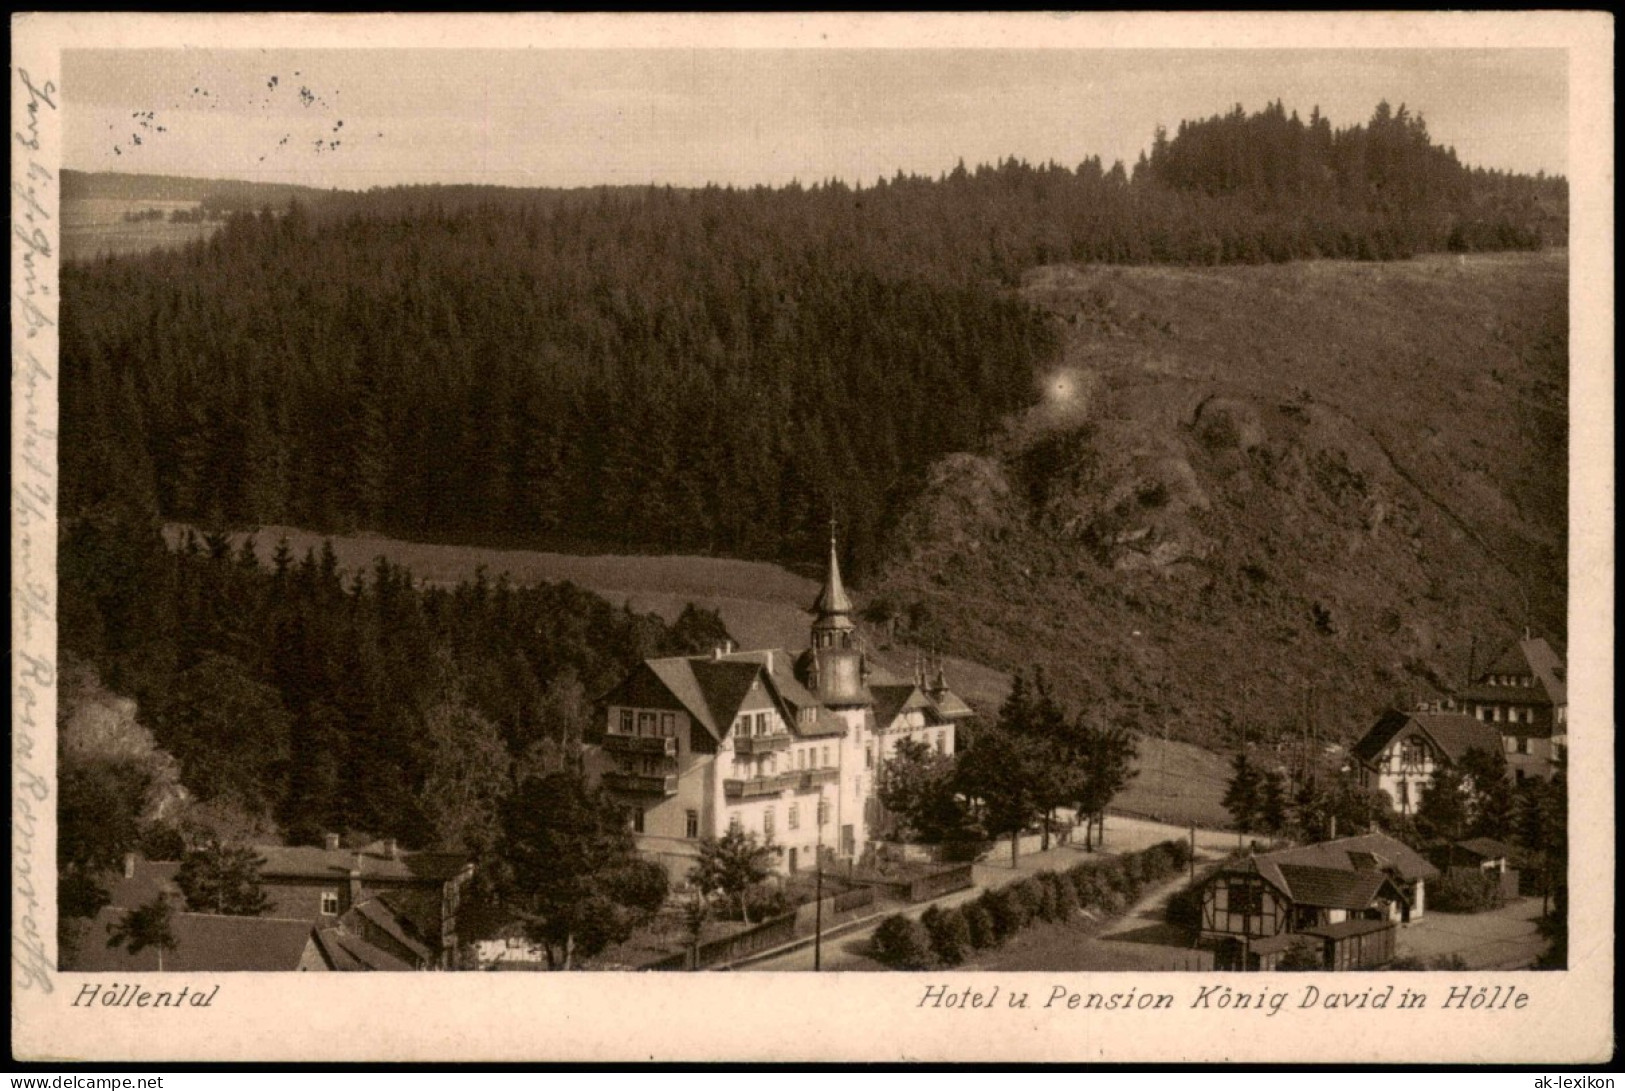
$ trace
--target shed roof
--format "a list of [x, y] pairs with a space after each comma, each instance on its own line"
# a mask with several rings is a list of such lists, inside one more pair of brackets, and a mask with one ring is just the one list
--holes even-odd
[[1395, 927], [1394, 922], [1388, 920], [1366, 919], [1352, 919], [1335, 923], [1316, 926], [1302, 930], [1301, 934], [1316, 936], [1336, 940], [1383, 931]]

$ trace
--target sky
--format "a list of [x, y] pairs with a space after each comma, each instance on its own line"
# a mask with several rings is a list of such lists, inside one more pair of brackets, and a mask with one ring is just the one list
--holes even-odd
[[1566, 52], [1556, 49], [1207, 50], [937, 49], [402, 49], [191, 49], [76, 49], [63, 53], [64, 167], [256, 180], [353, 189], [412, 183], [484, 183], [521, 186], [767, 184], [834, 179], [866, 183], [898, 172], [938, 175], [962, 159], [969, 165], [1010, 157], [1074, 165], [1091, 155], [1133, 163], [1156, 129], [1242, 106], [1251, 112], [1276, 99], [1305, 117], [1316, 104], [1335, 126], [1365, 121], [1380, 99], [1423, 115], [1436, 142], [1453, 146], [1468, 164], [1527, 172], [1568, 173], [1568, 73]]

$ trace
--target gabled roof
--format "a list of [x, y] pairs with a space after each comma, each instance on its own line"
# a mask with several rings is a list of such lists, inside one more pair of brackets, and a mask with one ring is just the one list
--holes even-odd
[[945, 688], [929, 693], [939, 715], [948, 720], [956, 720], [974, 715], [974, 710], [951, 690]]
[[[1537, 704], [1566, 704], [1566, 670], [1563, 660], [1543, 637], [1528, 637], [1510, 642], [1491, 658], [1489, 665], [1479, 673], [1461, 695], [1463, 699], [1485, 701]], [[1529, 687], [1491, 685], [1485, 680], [1497, 675], [1531, 676], [1535, 683]]]
[[367, 942], [348, 930], [337, 926], [318, 930], [315, 935], [319, 951], [330, 968], [336, 971], [410, 971], [415, 968], [405, 961]]
[[[351, 923], [346, 920], [352, 913], [366, 920], [426, 963], [432, 960], [433, 952], [411, 934], [412, 928], [398, 916], [394, 908], [382, 899], [372, 898], [361, 902], [352, 907], [340, 920], [340, 925], [349, 928]], [[359, 928], [351, 928], [353, 932]]]
[[259, 871], [263, 879], [316, 879], [332, 881], [349, 875], [352, 869], [359, 869], [363, 881], [402, 881], [443, 882], [456, 876], [469, 865], [469, 856], [461, 853], [402, 851], [391, 859], [382, 842], [374, 842], [359, 850], [340, 849], [332, 850], [317, 846], [254, 846], [255, 850], [265, 861]]
[[1380, 871], [1358, 871], [1287, 863], [1278, 865], [1277, 871], [1285, 885], [1285, 890], [1294, 903], [1315, 907], [1357, 910], [1369, 907], [1386, 885], [1395, 895], [1399, 893], [1386, 874]]
[[869, 689], [873, 697], [875, 722], [878, 730], [885, 730], [904, 712], [914, 709], [922, 709], [935, 712], [935, 706], [923, 691], [911, 683], [895, 684], [875, 684], [871, 682]]
[[1465, 852], [1481, 860], [1503, 859], [1516, 855], [1516, 850], [1503, 842], [1488, 838], [1474, 838], [1454, 843], [1454, 848]]
[[[162, 955], [164, 972], [284, 972], [297, 970], [312, 937], [312, 924], [307, 920], [201, 914], [178, 912], [171, 917], [171, 927], [178, 946]], [[158, 950], [148, 947], [133, 956], [122, 947], [107, 947], [108, 931], [120, 921], [127, 909], [110, 906], [102, 910], [84, 930], [73, 958], [63, 968], [80, 972], [146, 972], [158, 970]]]
[[764, 672], [760, 664], [740, 661], [698, 659], [689, 661], [694, 678], [718, 728], [718, 737], [725, 735], [735, 719], [741, 704]]
[[1448, 761], [1457, 762], [1472, 748], [1498, 753], [1501, 748], [1500, 736], [1492, 726], [1465, 714], [1436, 712], [1404, 712], [1390, 710], [1352, 747], [1354, 756], [1368, 765], [1373, 764], [1395, 738], [1413, 728], [1425, 735]]
[[1439, 873], [1425, 858], [1402, 842], [1385, 833], [1375, 832], [1261, 854], [1253, 859], [1276, 866], [1284, 864], [1348, 870], [1391, 869], [1401, 879], [1407, 882], [1436, 878]]

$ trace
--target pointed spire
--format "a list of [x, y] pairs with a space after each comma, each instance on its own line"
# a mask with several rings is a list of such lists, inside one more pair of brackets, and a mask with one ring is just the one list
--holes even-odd
[[828, 570], [825, 583], [819, 595], [813, 604], [812, 611], [822, 619], [831, 615], [841, 615], [850, 614], [853, 610], [853, 605], [844, 588], [839, 568], [835, 519], [830, 520], [831, 534]]

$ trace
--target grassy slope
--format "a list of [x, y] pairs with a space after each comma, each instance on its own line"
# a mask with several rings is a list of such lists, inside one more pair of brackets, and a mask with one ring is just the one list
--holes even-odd
[[[1071, 332], [1062, 373], [1074, 397], [1045, 405], [1016, 423], [993, 454], [944, 466], [900, 528], [894, 563], [870, 591], [925, 614], [956, 654], [1009, 670], [1041, 662], [1065, 697], [1137, 718], [1145, 731], [1228, 748], [1246, 721], [1252, 737], [1301, 739], [1306, 688], [1313, 687], [1320, 742], [1357, 737], [1386, 703], [1426, 697], [1465, 671], [1471, 633], [1492, 644], [1517, 632], [1527, 591], [1534, 628], [1562, 638], [1566, 589], [1566, 255], [1552, 254], [1428, 258], [1386, 266], [1323, 262], [1268, 268], [1036, 270], [1023, 291], [1055, 312]], [[1199, 407], [1217, 395], [1251, 427], [1251, 451], [1205, 432]], [[1216, 793], [1223, 775], [1216, 761], [1196, 762], [1191, 788]], [[1101, 545], [1100, 527], [1123, 531], [1128, 544]], [[1171, 782], [1152, 795], [1183, 792]]]
[[[374, 535], [325, 536], [296, 528], [267, 525], [253, 533], [257, 555], [265, 562], [281, 537], [300, 558], [329, 539], [345, 573], [365, 572], [379, 555], [408, 568], [420, 581], [445, 587], [473, 577], [482, 567], [492, 581], [505, 574], [516, 583], [568, 580], [640, 612], [653, 612], [673, 621], [687, 602], [719, 611], [730, 632], [745, 648], [780, 647], [797, 651], [807, 646], [810, 616], [805, 609], [817, 595], [818, 583], [772, 564], [710, 557], [666, 556], [573, 555], [529, 550], [421, 543]], [[952, 686], [979, 707], [995, 708], [1009, 688], [1006, 675], [971, 662], [949, 659], [947, 669]], [[902, 644], [876, 650], [881, 663], [907, 673], [914, 650]], [[172, 542], [180, 530], [172, 526], [169, 531]], [[246, 534], [237, 534], [233, 541], [239, 544]]]

